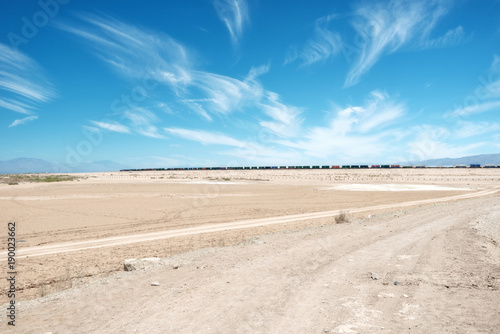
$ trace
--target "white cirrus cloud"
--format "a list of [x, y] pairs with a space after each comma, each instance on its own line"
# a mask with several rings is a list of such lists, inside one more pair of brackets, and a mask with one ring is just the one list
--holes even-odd
[[180, 128], [164, 128], [165, 131], [171, 135], [188, 140], [197, 142], [203, 145], [216, 145], [233, 147], [233, 149], [224, 151], [219, 151], [218, 154], [232, 156], [240, 161], [231, 161], [237, 165], [250, 162], [253, 163], [263, 163], [267, 164], [282, 163], [290, 163], [297, 160], [301, 153], [288, 149], [284, 150], [278, 148], [248, 140], [239, 140], [225, 134], [221, 133], [202, 130], [195, 130]]
[[488, 102], [484, 102], [470, 105], [470, 106], [461, 107], [454, 110], [448, 115], [450, 116], [465, 116], [473, 114], [485, 112], [489, 111], [498, 110], [500, 109], [500, 101], [486, 101]]
[[121, 74], [135, 78], [143, 79], [147, 76], [154, 80], [167, 84], [174, 88], [179, 89], [190, 82], [189, 70], [190, 66], [189, 52], [185, 47], [166, 34], [152, 32], [137, 28], [111, 17], [91, 15], [80, 15], [81, 25], [57, 24], [58, 28], [86, 40], [97, 56]]
[[217, 145], [234, 146], [238, 147], [246, 145], [244, 142], [225, 135], [220, 133], [216, 133], [208, 131], [198, 130], [192, 130], [180, 128], [164, 128], [165, 131], [170, 134], [184, 139], [198, 142], [204, 145]]
[[130, 131], [128, 127], [124, 125], [117, 122], [107, 122], [95, 121], [91, 121], [91, 123], [92, 123], [100, 128], [114, 132], [123, 133], [130, 133]]
[[[112, 18], [80, 15], [81, 21], [79, 26], [59, 24], [59, 28], [77, 36], [90, 43], [90, 47], [97, 56], [123, 75], [131, 77], [136, 80], [147, 78], [146, 83], [154, 82], [161, 87], [152, 92], [147, 92], [147, 87], [143, 87], [148, 97], [145, 102], [139, 101], [148, 111], [148, 116], [138, 109], [120, 108], [120, 116], [128, 120], [131, 129], [140, 134], [155, 134], [150, 131], [155, 123], [160, 123], [157, 113], [165, 115], [164, 108], [158, 107], [165, 104], [163, 100], [155, 101], [156, 96], [169, 97], [168, 109], [180, 111], [169, 115], [182, 117], [182, 111], [189, 110], [200, 116], [204, 121], [213, 121], [215, 116], [224, 116], [236, 112], [258, 111], [272, 120], [263, 120], [264, 124], [280, 135], [288, 135], [298, 121], [296, 117], [299, 109], [279, 101], [276, 94], [265, 89], [257, 79], [269, 71], [270, 64], [252, 67], [248, 74], [240, 79], [196, 69], [192, 64], [193, 57], [187, 48], [166, 34], [143, 30]], [[167, 88], [169, 94], [163, 94]], [[140, 127], [148, 127], [148, 131]]]
[[362, 76], [368, 72], [378, 61], [381, 57], [395, 52], [404, 46], [412, 47], [416, 49], [435, 48], [455, 45], [461, 42], [465, 34], [463, 28], [459, 26], [446, 32], [443, 36], [432, 39], [431, 35], [437, 24], [448, 12], [452, 5], [452, 1], [436, 1], [430, 0], [412, 1], [393, 0], [382, 3], [377, 2], [362, 5], [357, 8], [352, 24], [358, 35], [365, 41], [359, 48], [359, 56], [349, 71], [345, 83], [346, 87], [352, 86], [358, 83]]
[[500, 131], [500, 123], [482, 122], [478, 122], [460, 121], [457, 128], [453, 132], [453, 137], [459, 139], [472, 137]]
[[445, 114], [445, 117], [464, 117], [475, 114], [494, 111], [500, 109], [500, 58], [495, 54], [492, 63], [488, 71], [485, 76], [481, 75], [478, 79], [480, 83], [472, 93], [464, 99], [463, 105], [456, 106], [453, 110]]
[[271, 92], [267, 92], [265, 100], [260, 105], [264, 113], [272, 119], [268, 121], [261, 121], [259, 125], [270, 130], [275, 134], [281, 137], [292, 137], [297, 136], [300, 131], [300, 126], [303, 120], [300, 117], [302, 110], [296, 107], [288, 105], [282, 103], [278, 94]]
[[299, 138], [294, 140], [290, 139], [279, 139], [274, 142], [289, 147], [302, 150], [306, 155], [325, 159], [336, 155], [340, 160], [365, 161], [396, 149], [400, 139], [406, 135], [402, 130], [389, 128], [406, 113], [406, 107], [401, 103], [397, 103], [386, 93], [379, 91], [373, 91], [366, 100], [364, 104], [359, 106], [349, 106], [345, 108], [336, 110], [331, 120], [324, 126], [311, 127], [300, 130], [304, 134]]
[[20, 119], [18, 119], [13, 122], [9, 125], [9, 129], [10, 127], [14, 127], [16, 126], [25, 124], [34, 120], [38, 119], [38, 116], [30, 116]]
[[249, 20], [248, 7], [246, 0], [215, 0], [213, 4], [220, 19], [226, 26], [230, 34], [231, 40], [234, 44], [238, 44], [243, 34], [245, 26], [249, 24]]
[[[0, 43], [0, 108], [27, 115], [34, 115], [36, 110], [44, 103], [48, 102], [56, 96], [56, 92], [49, 81], [46, 77], [42, 68], [33, 59], [21, 52], [10, 47]], [[17, 120], [8, 127], [17, 126], [36, 119], [38, 117], [27, 117], [22, 120]]]
[[342, 39], [339, 33], [332, 31], [329, 27], [330, 23], [334, 18], [333, 14], [316, 20], [314, 24], [314, 33], [311, 39], [306, 42], [301, 48], [291, 47], [286, 56], [285, 61], [285, 65], [299, 59], [302, 65], [309, 65], [332, 58], [335, 55], [342, 49]]

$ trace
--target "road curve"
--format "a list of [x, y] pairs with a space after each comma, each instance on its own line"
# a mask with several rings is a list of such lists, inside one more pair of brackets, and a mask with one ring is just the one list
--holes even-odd
[[[438, 203], [484, 196], [491, 195], [499, 191], [499, 187], [471, 193], [441, 198], [421, 200], [398, 203], [364, 207], [341, 210], [333, 210], [310, 213], [253, 219], [199, 226], [187, 228], [147, 233], [112, 237], [93, 240], [88, 240], [22, 248], [18, 248], [16, 252], [16, 259], [22, 258], [62, 253], [105, 247], [119, 246], [134, 243], [151, 241], [198, 234], [240, 229], [286, 223], [305, 220], [332, 217], [339, 214], [342, 210], [351, 213], [355, 213], [385, 209], [392, 209], [412, 206]], [[0, 261], [7, 261], [7, 251], [0, 253]]]

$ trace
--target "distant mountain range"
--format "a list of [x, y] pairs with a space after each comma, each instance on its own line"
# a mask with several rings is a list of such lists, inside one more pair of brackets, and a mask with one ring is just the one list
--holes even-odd
[[402, 165], [406, 164], [417, 165], [436, 166], [459, 165], [461, 164], [466, 165], [475, 164], [479, 164], [483, 166], [487, 164], [491, 164], [500, 165], [500, 154], [483, 154], [481, 155], [468, 156], [459, 158], [449, 158], [433, 159], [418, 161], [407, 162], [401, 163]]
[[128, 168], [128, 166], [123, 165], [110, 161], [105, 161], [83, 162], [75, 166], [70, 166], [65, 164], [49, 162], [41, 159], [27, 158], [19, 158], [0, 162], [0, 174], [34, 173], [56, 173], [97, 172], [118, 171], [122, 169]]

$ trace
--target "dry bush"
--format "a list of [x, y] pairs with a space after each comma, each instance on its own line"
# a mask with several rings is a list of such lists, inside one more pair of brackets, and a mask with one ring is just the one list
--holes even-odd
[[350, 221], [347, 213], [343, 211], [336, 216], [335, 217], [335, 223], [338, 224], [349, 223]]

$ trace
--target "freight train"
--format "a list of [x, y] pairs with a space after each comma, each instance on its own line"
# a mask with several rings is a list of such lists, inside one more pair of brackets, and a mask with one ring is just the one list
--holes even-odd
[[256, 166], [234, 167], [189, 167], [167, 168], [152, 168], [130, 169], [125, 169], [119, 170], [124, 172], [129, 171], [173, 171], [196, 170], [260, 170], [264, 169], [266, 170], [301, 169], [388, 169], [411, 168], [500, 168], [500, 165], [488, 164], [483, 166], [479, 164], [471, 164], [468, 166], [463, 164], [452, 166], [437, 166], [415, 165], [406, 165], [402, 166], [395, 164], [390, 165], [332, 165], [286, 166]]

